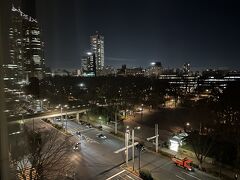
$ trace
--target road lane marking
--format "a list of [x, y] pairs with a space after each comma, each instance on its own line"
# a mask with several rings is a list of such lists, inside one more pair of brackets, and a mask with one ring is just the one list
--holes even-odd
[[122, 170], [122, 171], [112, 176], [105, 180], [109, 180], [112, 179], [112, 178], [117, 176], [122, 173], [126, 171], [127, 170]]
[[134, 180], [133, 178], [126, 174], [126, 175], [129, 179], [133, 179]]
[[180, 179], [184, 180], [186, 179], [181, 177], [177, 175], [175, 176], [178, 177]]
[[119, 176], [118, 180], [120, 180], [121, 177], [121, 180], [128, 180], [128, 178], [124, 175], [126, 174], [122, 175], [119, 175]]
[[81, 134], [83, 132], [87, 132], [94, 129], [95, 128], [90, 128], [86, 129], [80, 130]]
[[192, 175], [182, 171], [181, 172], [187, 175], [192, 177], [193, 178], [200, 180], [201, 180], [201, 179], [197, 177]]

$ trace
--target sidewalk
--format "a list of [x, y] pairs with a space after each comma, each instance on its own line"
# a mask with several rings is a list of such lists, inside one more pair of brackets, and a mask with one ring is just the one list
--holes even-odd
[[[220, 179], [224, 179], [228, 180], [233, 179], [233, 178], [235, 174], [234, 172], [230, 170], [223, 167], [221, 169], [221, 177], [219, 177], [220, 173], [220, 169], [213, 164], [211, 163], [204, 162], [203, 164], [203, 168], [206, 170], [204, 172], [208, 174], [210, 175], [208, 176], [212, 176]], [[186, 157], [186, 155], [172, 151], [167, 148], [161, 148], [160, 150], [161, 154], [171, 157], [176, 156], [174, 155], [184, 156]], [[199, 164], [197, 158], [192, 156], [187, 156], [188, 157], [192, 160], [193, 160], [193, 165], [197, 167]], [[196, 171], [200, 171], [199, 169], [195, 168]]]

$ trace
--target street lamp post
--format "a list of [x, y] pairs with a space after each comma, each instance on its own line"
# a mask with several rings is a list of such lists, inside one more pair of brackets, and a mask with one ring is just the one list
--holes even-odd
[[115, 111], [115, 125], [114, 123], [115, 130], [115, 134], [117, 134], [117, 113]]
[[141, 122], [143, 118], [143, 104], [141, 104]]
[[22, 119], [20, 123], [20, 130], [23, 131], [24, 120], [23, 113], [22, 115]]
[[135, 151], [134, 142], [134, 129], [132, 129], [132, 152], [133, 166], [133, 172], [134, 170], [134, 162], [135, 164], [134, 158], [135, 160], [134, 155]]
[[158, 154], [158, 139], [159, 141], [158, 136], [159, 136], [158, 133], [158, 124], [155, 124], [155, 130], [156, 142], [155, 141], [156, 145], [156, 151]]
[[129, 133], [127, 132], [125, 132], [125, 142], [126, 152], [125, 150], [126, 154], [125, 152], [126, 156], [126, 166], [128, 166], [128, 145], [129, 137]]
[[187, 131], [187, 133], [191, 131], [191, 126], [189, 122], [186, 123], [184, 129], [186, 133]]
[[61, 121], [63, 127], [63, 120], [62, 109], [63, 111], [62, 104], [60, 108], [61, 112]]
[[67, 124], [68, 120], [67, 115], [67, 111], [66, 113], [66, 125], [65, 130], [67, 133]]

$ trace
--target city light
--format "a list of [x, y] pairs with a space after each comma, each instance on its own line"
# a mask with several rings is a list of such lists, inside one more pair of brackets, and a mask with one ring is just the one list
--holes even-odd
[[[0, 49], [3, 60], [0, 84], [2, 88], [0, 103], [2, 145], [0, 150], [4, 166], [0, 166], [1, 172], [5, 172], [5, 179], [12, 179], [6, 176], [12, 176], [19, 179], [38, 176], [47, 179], [143, 179], [145, 175], [163, 179], [190, 179], [239, 178], [239, 170], [237, 166], [240, 159], [239, 155], [240, 87], [240, 55], [237, 50], [239, 37], [237, 22], [240, 17], [237, 6], [219, 2], [216, 11], [215, 2], [209, 1], [207, 6], [201, 1], [187, 4], [182, 2], [173, 3], [156, 1], [140, 3], [129, 1], [105, 2], [89, 1], [86, 7], [83, 2], [64, 1], [52, 4], [45, 0], [40, 3], [16, 0], [4, 7], [0, 6], [3, 22], [0, 31], [4, 33], [3, 42], [4, 48]], [[193, 159], [196, 171], [188, 172], [190, 163], [189, 158]], [[226, 17], [225, 6], [232, 14]], [[191, 11], [195, 12], [190, 19], [186, 15]], [[52, 138], [49, 133], [57, 133]], [[122, 165], [124, 156], [126, 164]], [[167, 16], [173, 11], [173, 15]], [[201, 30], [195, 29], [201, 26]]]

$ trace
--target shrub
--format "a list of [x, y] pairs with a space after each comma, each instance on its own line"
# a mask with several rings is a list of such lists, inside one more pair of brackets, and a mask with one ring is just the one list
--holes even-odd
[[140, 178], [142, 178], [144, 180], [153, 180], [153, 178], [151, 174], [148, 170], [140, 170], [139, 175], [140, 173]]

